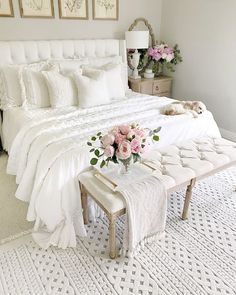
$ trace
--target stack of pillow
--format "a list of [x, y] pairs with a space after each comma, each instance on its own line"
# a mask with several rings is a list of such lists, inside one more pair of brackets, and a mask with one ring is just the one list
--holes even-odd
[[4, 110], [14, 107], [33, 108], [41, 108], [50, 107], [57, 108], [69, 106], [78, 106], [81, 108], [86, 108], [109, 103], [112, 99], [125, 97], [127, 87], [127, 68], [119, 55], [115, 57], [101, 58], [92, 58], [64, 60], [52, 60], [26, 65], [7, 66], [0, 69], [0, 94], [1, 108]]

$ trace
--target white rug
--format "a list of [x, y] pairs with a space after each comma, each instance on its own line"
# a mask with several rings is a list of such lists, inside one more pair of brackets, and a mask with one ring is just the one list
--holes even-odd
[[[179, 218], [183, 203], [183, 191], [173, 194], [170, 199], [166, 232], [166, 236], [162, 241], [149, 245], [132, 260], [120, 259], [113, 261], [108, 258], [108, 225], [107, 220], [99, 220], [95, 223], [88, 226], [88, 237], [82, 240], [78, 239], [77, 249], [59, 250], [53, 247], [46, 251], [40, 249], [32, 240], [30, 236], [19, 239], [0, 247], [0, 294], [35, 294], [97, 294], [115, 294], [194, 295], [235, 295], [236, 284], [236, 195], [234, 191], [236, 184], [236, 168], [233, 168], [199, 183], [194, 192], [189, 221], [183, 222]], [[118, 239], [121, 243], [123, 223], [122, 218], [118, 224]]]

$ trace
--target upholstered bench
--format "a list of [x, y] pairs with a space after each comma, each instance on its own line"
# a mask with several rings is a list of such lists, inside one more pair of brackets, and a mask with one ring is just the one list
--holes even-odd
[[[236, 143], [220, 138], [207, 138], [193, 140], [177, 145], [172, 145], [168, 147], [151, 151], [144, 161], [144, 165], [156, 171], [163, 183], [169, 193], [173, 192], [182, 187], [186, 186], [187, 188], [182, 215], [183, 220], [187, 219], [188, 215], [188, 210], [192, 194], [192, 189], [197, 181], [236, 164]], [[79, 177], [80, 181], [83, 211], [85, 224], [88, 223], [87, 196], [91, 196], [107, 215], [110, 223], [109, 230], [110, 258], [116, 258], [115, 223], [118, 216], [125, 214], [125, 204], [120, 194], [115, 192], [99, 180], [95, 175], [97, 173], [94, 169], [81, 174]]]

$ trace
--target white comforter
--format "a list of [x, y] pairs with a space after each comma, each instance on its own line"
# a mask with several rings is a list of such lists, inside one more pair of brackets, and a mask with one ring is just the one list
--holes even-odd
[[173, 101], [169, 99], [146, 96], [136, 94], [131, 98], [113, 102], [108, 105], [87, 109], [67, 110], [63, 113], [54, 116], [44, 115], [24, 125], [16, 137], [10, 151], [7, 172], [16, 176], [18, 187], [15, 197], [30, 203], [26, 220], [35, 221], [35, 229], [34, 238], [38, 244], [45, 248], [54, 245], [64, 248], [76, 246], [76, 235], [85, 236], [86, 232], [83, 223], [80, 196], [80, 190], [78, 182], [78, 175], [81, 171], [89, 166], [89, 153], [86, 143], [90, 135], [100, 131], [105, 131], [115, 125], [131, 122], [138, 122], [143, 126], [152, 128], [162, 126], [160, 135], [161, 139], [157, 146], [164, 146], [200, 136], [208, 136], [219, 137], [220, 133], [210, 112], [206, 112], [197, 119], [184, 115], [169, 117], [160, 114], [160, 108]]

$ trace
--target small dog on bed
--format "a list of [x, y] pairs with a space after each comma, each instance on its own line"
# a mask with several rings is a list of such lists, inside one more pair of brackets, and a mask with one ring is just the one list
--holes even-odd
[[180, 102], [175, 102], [169, 105], [164, 108], [163, 114], [171, 116], [185, 114], [190, 114], [195, 118], [196, 118], [205, 111], [206, 111], [206, 107], [205, 104], [200, 101], [178, 101]]

